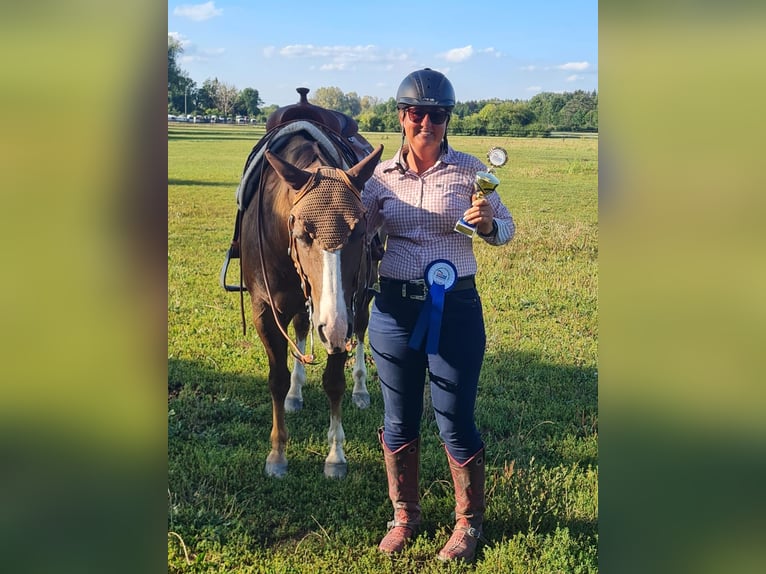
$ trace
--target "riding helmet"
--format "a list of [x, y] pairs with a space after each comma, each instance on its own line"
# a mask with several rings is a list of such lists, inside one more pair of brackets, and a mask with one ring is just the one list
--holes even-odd
[[399, 86], [396, 99], [398, 107], [417, 106], [436, 106], [451, 109], [455, 106], [455, 95], [453, 87], [449, 80], [440, 72], [427, 68], [413, 72], [406, 76]]

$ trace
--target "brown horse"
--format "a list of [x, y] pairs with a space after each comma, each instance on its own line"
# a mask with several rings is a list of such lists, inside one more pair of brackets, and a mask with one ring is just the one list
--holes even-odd
[[[329, 450], [324, 469], [326, 477], [345, 477], [347, 466], [343, 446], [345, 438], [341, 420], [341, 401], [345, 388], [345, 365], [355, 324], [355, 306], [363, 304], [359, 295], [366, 286], [367, 259], [366, 220], [359, 194], [381, 157], [382, 145], [347, 170], [339, 166], [338, 159], [328, 152], [307, 132], [298, 131], [280, 141], [279, 148], [265, 148], [253, 197], [242, 213], [239, 240], [243, 286], [250, 294], [255, 327], [266, 351], [269, 364], [268, 382], [272, 399], [271, 449], [264, 470], [271, 476], [285, 476], [288, 464], [285, 452], [288, 434], [285, 421], [286, 401], [289, 392], [288, 410], [298, 410], [302, 402], [299, 376], [291, 375], [287, 365], [288, 344], [299, 365], [312, 361], [314, 356], [305, 354], [305, 341], [313, 326], [328, 355], [322, 380], [330, 405]], [[288, 338], [287, 328], [292, 320], [297, 343]], [[355, 394], [366, 395], [366, 388], [355, 389]]]

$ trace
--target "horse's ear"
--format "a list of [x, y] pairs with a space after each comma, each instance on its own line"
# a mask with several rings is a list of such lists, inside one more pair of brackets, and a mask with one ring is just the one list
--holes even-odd
[[350, 179], [357, 189], [361, 190], [366, 182], [372, 175], [379, 161], [383, 151], [383, 145], [381, 144], [370, 154], [364, 158], [346, 172]]
[[312, 176], [312, 173], [298, 168], [280, 158], [266, 149], [265, 157], [283, 181], [284, 181], [294, 189], [299, 190], [303, 188]]

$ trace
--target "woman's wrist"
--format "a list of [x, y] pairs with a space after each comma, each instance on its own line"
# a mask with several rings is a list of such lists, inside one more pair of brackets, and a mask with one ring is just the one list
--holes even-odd
[[498, 232], [498, 226], [496, 221], [493, 217], [492, 224], [492, 228], [490, 232], [486, 234], [477, 229], [478, 234], [482, 237], [485, 238], [491, 238], [496, 236]]

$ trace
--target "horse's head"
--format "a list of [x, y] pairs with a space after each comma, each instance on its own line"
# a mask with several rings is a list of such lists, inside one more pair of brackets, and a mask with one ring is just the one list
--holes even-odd
[[294, 192], [293, 203], [289, 218], [290, 252], [303, 284], [304, 292], [312, 303], [312, 319], [319, 337], [329, 354], [345, 351], [351, 335], [353, 304], [352, 299], [359, 281], [363, 281], [362, 271], [365, 267], [366, 245], [366, 220], [360, 194], [365, 182], [371, 177], [383, 151], [382, 145], [347, 171], [338, 168], [322, 166], [306, 170], [298, 168], [268, 151], [264, 155], [280, 178], [290, 186]]

